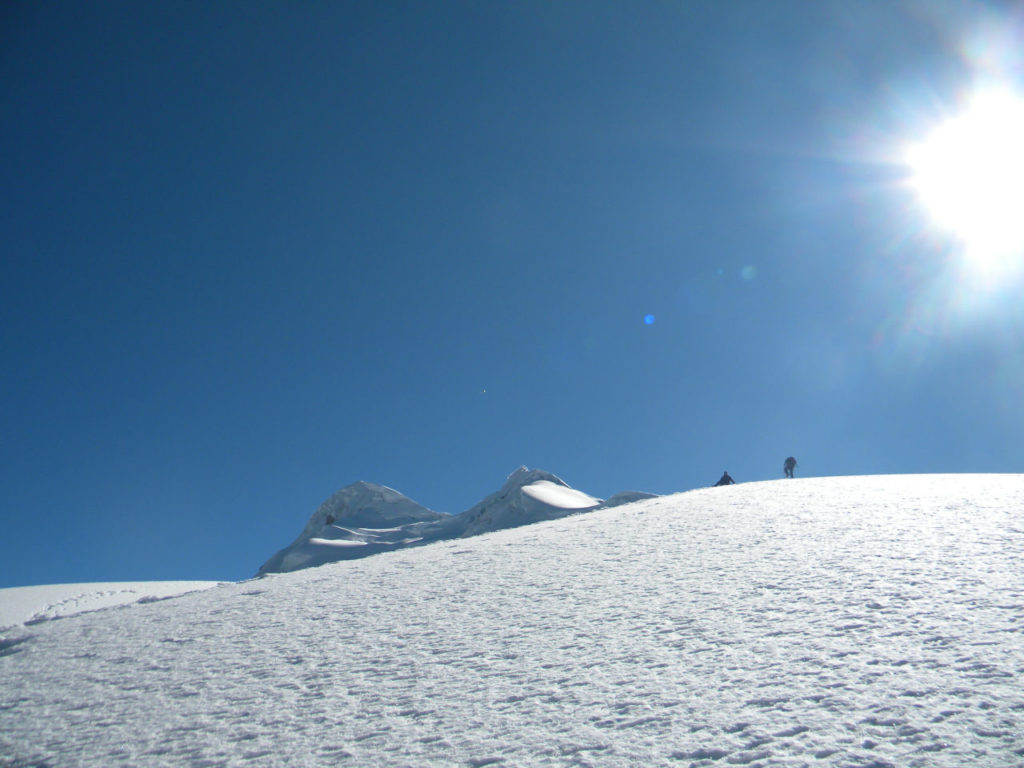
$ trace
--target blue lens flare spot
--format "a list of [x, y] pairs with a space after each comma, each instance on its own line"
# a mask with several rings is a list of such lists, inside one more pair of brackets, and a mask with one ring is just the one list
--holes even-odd
[[656, 319], [653, 314], [648, 314], [644, 316], [644, 323], [647, 325], [653, 325]]

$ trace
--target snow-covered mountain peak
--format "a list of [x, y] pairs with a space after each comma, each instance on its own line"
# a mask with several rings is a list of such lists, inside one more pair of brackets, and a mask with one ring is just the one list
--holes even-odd
[[465, 519], [461, 536], [468, 536], [563, 517], [579, 509], [597, 507], [602, 501], [575, 490], [557, 476], [542, 470], [531, 470], [525, 467], [521, 467], [510, 475], [501, 489], [461, 515]]
[[402, 524], [437, 518], [439, 514], [430, 510], [389, 487], [364, 481], [358, 481], [341, 489], [324, 501], [311, 518], [309, 525], [313, 526], [322, 525], [329, 517], [336, 521], [343, 521], [355, 525], [369, 525], [384, 522], [392, 524]]
[[514, 494], [518, 491], [547, 506], [565, 510], [579, 510], [597, 507], [601, 504], [602, 500], [572, 488], [560, 478], [546, 471], [521, 466], [508, 477], [498, 496], [513, 498]]
[[290, 571], [335, 561], [359, 558], [385, 551], [447, 539], [474, 535], [562, 517], [584, 511], [649, 497], [653, 494], [631, 492], [617, 495], [607, 502], [575, 489], [550, 472], [521, 466], [508, 476], [501, 489], [463, 513], [454, 516], [429, 510], [389, 487], [361, 481], [342, 488], [321, 504], [297, 539], [288, 547], [278, 552], [260, 568], [260, 573]]
[[563, 480], [551, 473], [538, 469], [530, 469], [525, 466], [521, 466], [508, 476], [500, 492], [512, 491], [535, 483], [544, 481], [553, 483], [560, 486], [569, 487]]
[[322, 503], [309, 519], [301, 534], [289, 546], [275, 554], [260, 569], [260, 573], [290, 571], [344, 559], [350, 559], [418, 542], [423, 538], [411, 532], [415, 529], [447, 519], [449, 515], [430, 510], [389, 487], [359, 480], [339, 490]]

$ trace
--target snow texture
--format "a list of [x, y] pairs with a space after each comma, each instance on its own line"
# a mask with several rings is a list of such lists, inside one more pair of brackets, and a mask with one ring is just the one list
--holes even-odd
[[786, 480], [693, 491], [547, 522], [222, 586], [156, 603], [133, 604], [13, 630], [0, 639], [0, 752], [11, 765], [132, 766], [851, 766], [1020, 767], [1024, 759], [1024, 575], [1024, 476], [967, 475]]

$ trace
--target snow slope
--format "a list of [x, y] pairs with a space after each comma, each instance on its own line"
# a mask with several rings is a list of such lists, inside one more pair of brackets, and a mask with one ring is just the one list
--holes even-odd
[[228, 585], [160, 602], [129, 605], [18, 629], [0, 640], [0, 755], [17, 765], [436, 766], [857, 766], [1018, 767], [1024, 763], [1024, 519], [1024, 475], [801, 479], [698, 490], [546, 522]]
[[107, 582], [43, 585], [0, 589], [0, 630], [15, 625], [71, 616], [79, 613], [141, 601], [149, 601], [179, 596], [185, 593], [213, 587], [221, 583], [212, 581], [159, 581], [155, 582]]

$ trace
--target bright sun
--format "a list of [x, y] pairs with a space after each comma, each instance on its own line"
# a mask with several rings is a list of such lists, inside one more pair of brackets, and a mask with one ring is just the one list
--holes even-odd
[[937, 225], [961, 241], [968, 266], [985, 277], [998, 280], [1001, 275], [1020, 268], [1024, 258], [1024, 99], [1007, 91], [989, 91], [976, 94], [961, 114], [939, 126], [923, 141], [910, 147], [906, 159], [911, 171], [911, 183]]

